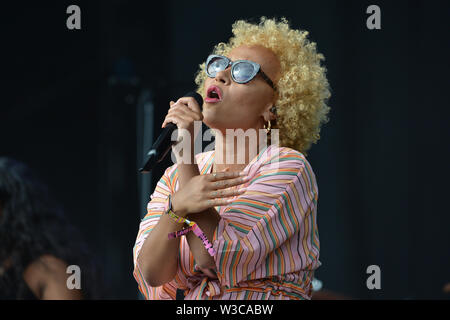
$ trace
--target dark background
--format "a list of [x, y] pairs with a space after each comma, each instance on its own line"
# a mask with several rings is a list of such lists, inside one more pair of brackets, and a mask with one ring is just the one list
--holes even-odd
[[[154, 185], [170, 162], [162, 165], [150, 175], [143, 177], [136, 171], [142, 162], [141, 153], [143, 120], [138, 107], [144, 100], [153, 103], [155, 110], [154, 122], [157, 135], [169, 103], [194, 88], [193, 75], [217, 42], [229, 40], [232, 23], [238, 19], [253, 19], [261, 16], [289, 18], [293, 27], [310, 31], [310, 38], [324, 55], [332, 91], [330, 121], [321, 131], [322, 138], [309, 152], [308, 159], [315, 171], [320, 191], [318, 213], [322, 266], [315, 272], [325, 288], [354, 298], [373, 299], [409, 299], [450, 298], [441, 290], [450, 280], [450, 249], [448, 197], [449, 163], [448, 79], [449, 65], [448, 19], [450, 6], [448, 1], [204, 1], [108, 1], [5, 2], [2, 6], [2, 93], [0, 99], [0, 156], [9, 156], [25, 162], [50, 186], [72, 222], [80, 228], [95, 255], [100, 259], [108, 292], [104, 298], [133, 299], [138, 298], [137, 287], [132, 275], [132, 250], [143, 210], [140, 206], [143, 179]], [[381, 7], [381, 30], [368, 30], [366, 8], [373, 3]], [[81, 7], [81, 30], [68, 30], [66, 9], [72, 3]], [[366, 268], [373, 263], [381, 268], [381, 290], [368, 290]]]

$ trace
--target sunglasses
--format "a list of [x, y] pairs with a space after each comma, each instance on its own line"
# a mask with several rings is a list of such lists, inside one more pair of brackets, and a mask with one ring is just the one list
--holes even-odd
[[232, 61], [228, 58], [224, 56], [216, 55], [209, 55], [206, 62], [206, 74], [211, 78], [215, 78], [217, 73], [225, 70], [231, 65], [231, 76], [234, 82], [242, 84], [248, 83], [250, 81], [259, 73], [265, 81], [275, 90], [276, 90], [275, 86], [273, 82], [261, 69], [260, 65], [252, 61], [246, 60], [242, 60]]

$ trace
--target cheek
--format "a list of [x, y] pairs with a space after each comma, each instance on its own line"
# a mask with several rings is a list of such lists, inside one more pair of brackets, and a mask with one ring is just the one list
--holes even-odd
[[211, 80], [211, 78], [207, 77], [206, 78], [204, 82], [203, 90], [206, 95], [207, 88], [209, 87]]
[[246, 113], [250, 112], [256, 116], [262, 112], [264, 108], [269, 102], [271, 98], [270, 93], [258, 86], [258, 87], [248, 86], [250, 87], [244, 87], [238, 88], [233, 96], [234, 101], [236, 106], [241, 110], [243, 108], [249, 112], [244, 112]]

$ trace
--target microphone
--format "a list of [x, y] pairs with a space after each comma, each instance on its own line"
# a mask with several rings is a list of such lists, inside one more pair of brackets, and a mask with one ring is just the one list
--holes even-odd
[[[172, 145], [177, 141], [172, 141], [171, 138], [173, 131], [177, 128], [176, 124], [172, 123], [167, 123], [163, 130], [146, 155], [146, 159], [145, 163], [143, 167], [138, 170], [142, 173], [147, 173], [151, 171], [157, 163], [161, 162], [167, 155], [171, 149]], [[203, 103], [203, 99], [199, 93], [195, 92], [189, 92], [183, 96], [186, 97], [192, 97], [196, 100], [199, 105], [201, 110]]]

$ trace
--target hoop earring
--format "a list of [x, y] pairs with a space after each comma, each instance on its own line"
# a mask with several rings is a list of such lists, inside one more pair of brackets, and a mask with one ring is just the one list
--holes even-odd
[[271, 130], [271, 123], [269, 119], [268, 121], [267, 128], [265, 123], [264, 125], [264, 129], [266, 129], [266, 133], [269, 134]]

